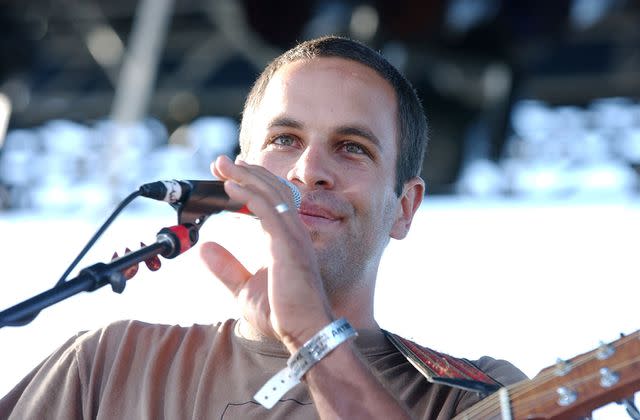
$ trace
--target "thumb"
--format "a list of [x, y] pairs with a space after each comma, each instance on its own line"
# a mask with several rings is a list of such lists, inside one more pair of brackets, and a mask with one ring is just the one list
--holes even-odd
[[220, 279], [225, 286], [233, 293], [234, 297], [238, 297], [238, 295], [245, 283], [252, 275], [229, 251], [217, 243], [211, 242], [205, 242], [200, 249], [200, 255], [203, 261], [214, 276]]

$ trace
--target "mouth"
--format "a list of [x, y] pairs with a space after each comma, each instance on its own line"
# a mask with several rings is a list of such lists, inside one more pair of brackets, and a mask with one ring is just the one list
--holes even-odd
[[309, 227], [325, 226], [340, 222], [342, 218], [337, 214], [329, 209], [312, 203], [305, 203], [304, 200], [299, 210], [299, 214], [302, 221]]

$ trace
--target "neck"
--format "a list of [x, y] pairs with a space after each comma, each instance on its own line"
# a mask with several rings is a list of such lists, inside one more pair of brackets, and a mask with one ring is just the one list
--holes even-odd
[[[333, 315], [336, 319], [342, 317], [346, 318], [355, 329], [380, 329], [374, 317], [374, 297], [379, 258], [359, 267], [352, 266], [347, 270], [336, 272], [330, 269], [320, 270], [325, 290]], [[333, 267], [328, 263], [326, 266]]]
[[329, 295], [329, 299], [332, 312], [335, 318], [345, 317], [353, 327], [357, 329], [380, 329], [374, 317], [374, 300], [373, 287], [368, 287], [364, 285], [357, 285], [347, 291], [343, 291]]

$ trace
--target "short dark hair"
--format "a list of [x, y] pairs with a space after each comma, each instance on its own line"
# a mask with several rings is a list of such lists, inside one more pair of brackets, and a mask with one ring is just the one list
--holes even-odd
[[398, 151], [396, 165], [396, 181], [395, 190], [398, 197], [402, 192], [404, 183], [413, 177], [420, 175], [424, 158], [428, 136], [427, 122], [421, 103], [414, 89], [408, 80], [391, 64], [380, 54], [362, 43], [345, 38], [333, 36], [326, 36], [301, 43], [274, 59], [265, 69], [258, 78], [249, 93], [244, 107], [240, 133], [240, 145], [243, 154], [249, 150], [250, 139], [246, 135], [247, 118], [259, 105], [263, 97], [268, 84], [278, 69], [287, 64], [300, 60], [305, 60], [321, 57], [336, 57], [358, 62], [374, 70], [392, 86], [396, 94], [399, 128]]

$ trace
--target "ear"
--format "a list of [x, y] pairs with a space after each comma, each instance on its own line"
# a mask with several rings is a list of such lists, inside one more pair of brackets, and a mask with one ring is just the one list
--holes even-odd
[[413, 218], [423, 199], [425, 188], [424, 181], [419, 177], [415, 177], [406, 182], [405, 182], [396, 215], [396, 219], [390, 232], [390, 236], [395, 239], [401, 239], [405, 238], [410, 228]]

